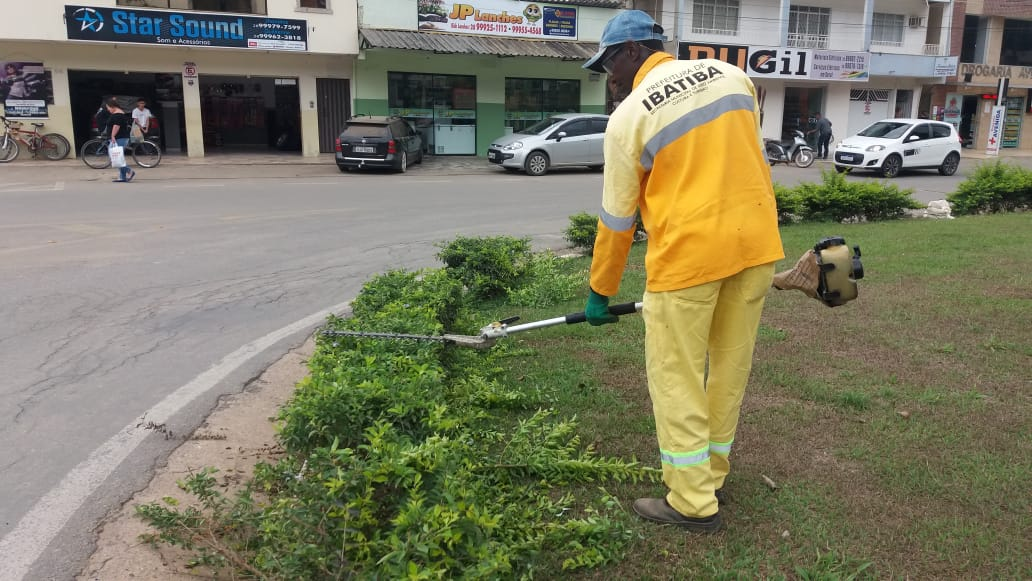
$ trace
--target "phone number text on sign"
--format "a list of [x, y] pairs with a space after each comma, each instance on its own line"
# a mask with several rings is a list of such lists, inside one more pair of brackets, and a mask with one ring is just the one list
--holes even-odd
[[266, 22], [264, 23], [258, 23], [253, 26], [256, 28], [261, 28], [279, 30], [299, 31], [302, 30], [302, 26], [293, 24], [274, 22]]
[[273, 34], [259, 33], [260, 34], [255, 34], [253, 38], [260, 39], [278, 40], [287, 41], [299, 41], [303, 40], [300, 36], [294, 35], [277, 34]]

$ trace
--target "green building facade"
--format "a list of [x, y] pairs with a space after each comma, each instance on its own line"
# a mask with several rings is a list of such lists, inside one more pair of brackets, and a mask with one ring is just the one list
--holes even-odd
[[514, 0], [481, 0], [463, 4], [440, 4], [444, 11], [468, 7], [481, 19], [500, 15], [523, 20], [520, 15], [534, 10], [545, 11], [545, 22], [565, 24], [570, 30], [567, 38], [531, 38], [497, 33], [485, 35], [464, 31], [433, 30], [408, 0], [367, 0], [360, 4], [360, 48], [352, 83], [354, 115], [398, 115], [408, 119], [423, 136], [429, 154], [486, 156], [487, 148], [495, 138], [525, 128], [553, 113], [607, 113], [607, 91], [604, 77], [581, 68], [584, 61], [596, 51], [601, 30], [624, 2], [613, 0], [587, 0], [539, 4]]

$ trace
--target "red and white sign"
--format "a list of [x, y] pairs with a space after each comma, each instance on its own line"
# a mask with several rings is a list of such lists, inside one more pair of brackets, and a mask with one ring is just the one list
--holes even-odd
[[954, 125], [959, 130], [962, 119], [962, 113], [963, 95], [958, 93], [947, 93], [943, 115], [943, 121]]
[[183, 73], [182, 75], [184, 79], [196, 79], [198, 75], [195, 63], [191, 62], [185, 62], [183, 66]]
[[1004, 106], [994, 106], [991, 112], [988, 141], [987, 142], [986, 155], [993, 156], [998, 155], [1002, 138], [1006, 109]]

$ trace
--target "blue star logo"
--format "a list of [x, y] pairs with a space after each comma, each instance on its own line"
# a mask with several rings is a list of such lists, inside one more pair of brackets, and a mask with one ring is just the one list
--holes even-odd
[[104, 27], [104, 19], [102, 15], [92, 8], [79, 8], [73, 13], [76, 15], [75, 20], [81, 23], [81, 31], [86, 31], [99, 32]]

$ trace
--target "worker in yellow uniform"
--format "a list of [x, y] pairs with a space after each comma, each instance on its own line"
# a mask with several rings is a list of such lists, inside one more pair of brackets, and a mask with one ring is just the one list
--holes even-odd
[[773, 187], [759, 129], [759, 113], [754, 86], [745, 73], [733, 65], [715, 60], [677, 60], [663, 51], [663, 29], [646, 12], [631, 10], [619, 13], [604, 27], [599, 50], [583, 67], [608, 74], [622, 104], [611, 115], [604, 141], [604, 192], [590, 276], [590, 291], [585, 310], [587, 321], [596, 326], [619, 320], [608, 312], [609, 298], [617, 293], [634, 234], [637, 210], [647, 231], [646, 284], [642, 313], [646, 328], [646, 365], [665, 483], [669, 490], [665, 498], [639, 498], [632, 508], [643, 518], [700, 532], [717, 532], [722, 526], [717, 497], [731, 466], [728, 461], [752, 360], [762, 307], [774, 273], [774, 263], [783, 257]]

